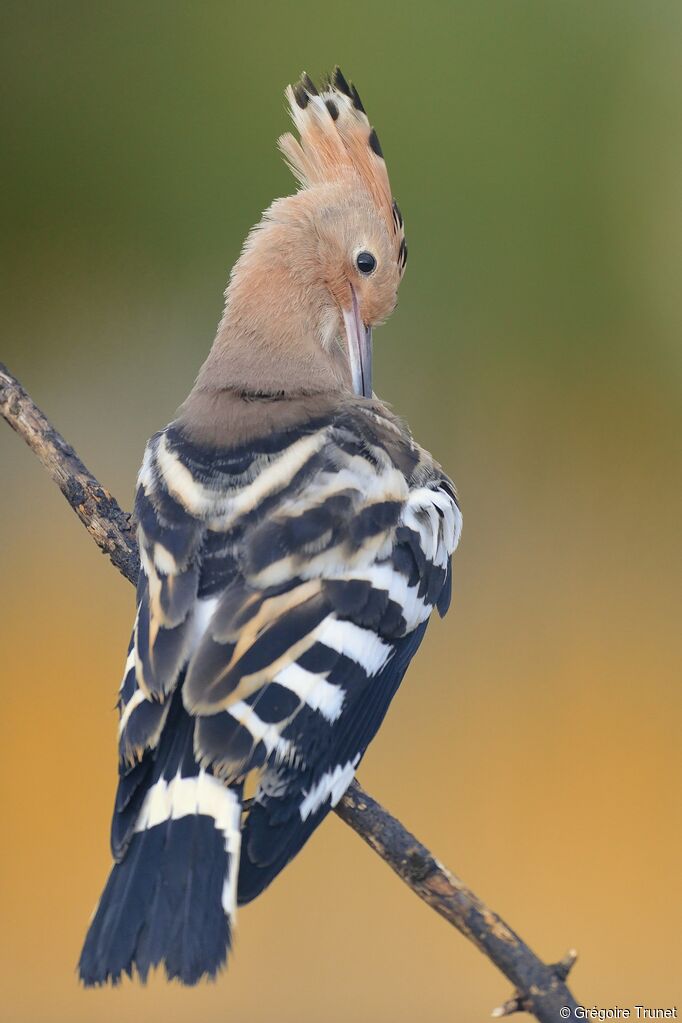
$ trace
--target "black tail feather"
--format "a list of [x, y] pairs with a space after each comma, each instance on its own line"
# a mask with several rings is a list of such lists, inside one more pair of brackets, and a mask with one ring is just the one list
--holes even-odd
[[150, 970], [163, 962], [169, 979], [175, 978], [188, 985], [196, 984], [202, 977], [214, 977], [225, 964], [231, 941], [230, 921], [222, 906], [223, 885], [230, 866], [230, 854], [225, 851], [224, 837], [210, 816], [190, 815], [135, 834], [124, 860], [114, 866], [88, 932], [79, 963], [79, 974], [86, 987], [119, 982], [124, 973], [132, 977], [134, 970], [144, 982]]
[[148, 751], [142, 762], [122, 772], [112, 826], [112, 850], [118, 861], [111, 871], [88, 932], [79, 963], [79, 974], [86, 987], [119, 982], [122, 976], [137, 974], [144, 983], [151, 969], [163, 963], [168, 977], [192, 986], [204, 977], [213, 978], [225, 963], [231, 944], [232, 889], [238, 867], [241, 788], [229, 786], [200, 770], [193, 757], [193, 721], [185, 711], [179, 693], [174, 694], [168, 723], [157, 749]]

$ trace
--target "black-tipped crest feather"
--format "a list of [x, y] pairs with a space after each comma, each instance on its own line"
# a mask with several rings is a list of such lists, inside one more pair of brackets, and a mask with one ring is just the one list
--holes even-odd
[[[309, 73], [303, 72], [298, 82], [291, 86], [288, 93], [292, 107], [292, 115], [300, 136], [300, 142], [288, 133], [280, 139], [280, 147], [290, 168], [305, 188], [355, 172], [380, 209], [389, 228], [395, 237], [396, 259], [401, 275], [405, 270], [407, 249], [404, 243], [404, 225], [401, 213], [390, 193], [383, 152], [376, 130], [370, 123], [358, 90], [337, 65], [319, 92]], [[365, 144], [373, 156], [368, 161], [361, 150]], [[329, 115], [327, 120], [320, 116], [323, 109]]]

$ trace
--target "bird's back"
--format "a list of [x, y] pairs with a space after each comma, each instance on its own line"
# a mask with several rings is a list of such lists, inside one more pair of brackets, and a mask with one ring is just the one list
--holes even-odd
[[[224, 963], [236, 904], [257, 896], [295, 854], [347, 788], [421, 640], [432, 608], [446, 611], [450, 589], [450, 555], [457, 542], [461, 520], [451, 482], [380, 402], [344, 400], [320, 412], [285, 410], [286, 426], [233, 446], [199, 441], [191, 424], [181, 418], [150, 439], [139, 479], [136, 503], [142, 564], [136, 620], [120, 696], [120, 782], [112, 828], [112, 847], [117, 863], [95, 918], [80, 968], [86, 982], [102, 982], [136, 966], [141, 975], [163, 959], [169, 973], [190, 983]], [[184, 887], [188, 842], [201, 844], [210, 838], [213, 903], [221, 902], [220, 914], [207, 912], [203, 938], [217, 950], [205, 960], [179, 928], [175, 948], [166, 947], [174, 910], [165, 904], [171, 877]], [[130, 880], [130, 862], [145, 857], [144, 845], [165, 869]], [[256, 795], [242, 817], [242, 786], [252, 777]], [[104, 935], [115, 935], [115, 924], [124, 929], [113, 959]], [[99, 940], [107, 954], [86, 955]]]

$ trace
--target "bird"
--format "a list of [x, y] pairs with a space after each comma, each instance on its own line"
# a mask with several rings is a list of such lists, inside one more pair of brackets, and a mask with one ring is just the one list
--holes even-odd
[[391, 191], [383, 152], [357, 90], [337, 67], [318, 89], [306, 72], [286, 93], [295, 131], [279, 138], [279, 147], [298, 184], [294, 194], [275, 200], [249, 234], [226, 287], [224, 311], [209, 353], [175, 419], [148, 441], [137, 483], [134, 511], [141, 560], [135, 618], [119, 695], [118, 782], [111, 828], [112, 868], [87, 933], [77, 970], [85, 987], [119, 983], [124, 975], [144, 982], [156, 967], [185, 986], [216, 977], [228, 961], [238, 908], [261, 894], [298, 852], [347, 790], [423, 638], [433, 610], [445, 615], [451, 600], [451, 559], [460, 538], [462, 519], [455, 485], [397, 414], [373, 393], [371, 332], [393, 312], [408, 257], [403, 217]]

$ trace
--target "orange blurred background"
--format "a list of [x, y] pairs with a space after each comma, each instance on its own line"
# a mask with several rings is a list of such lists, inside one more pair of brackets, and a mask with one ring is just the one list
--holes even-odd
[[[675, 3], [517, 1], [317, 4], [84, 2], [2, 4], [0, 42], [4, 81], [3, 358], [104, 484], [129, 508], [145, 440], [173, 416], [212, 340], [224, 283], [246, 232], [272, 198], [292, 188], [273, 143], [286, 126], [281, 89], [304, 67], [316, 76], [338, 62], [357, 83], [377, 127], [407, 226], [411, 258], [398, 312], [376, 338], [376, 385], [453, 475], [460, 491], [466, 525], [455, 563], [455, 600], [447, 620], [435, 623], [361, 771], [361, 781], [549, 961], [578, 947], [572, 989], [586, 1006], [669, 1006], [680, 1000], [680, 668], [682, 213], [682, 7]], [[83, 992], [74, 975], [82, 937], [109, 867], [108, 832], [116, 772], [114, 704], [132, 617], [133, 591], [96, 549], [28, 449], [4, 426], [0, 429], [3, 665], [0, 1015], [13, 1023], [147, 1020], [345, 1021], [482, 1020], [510, 994], [509, 985], [479, 953], [413, 896], [340, 820], [332, 818], [264, 897], [241, 912], [236, 954], [220, 982], [187, 991], [156, 978], [147, 986]]]

